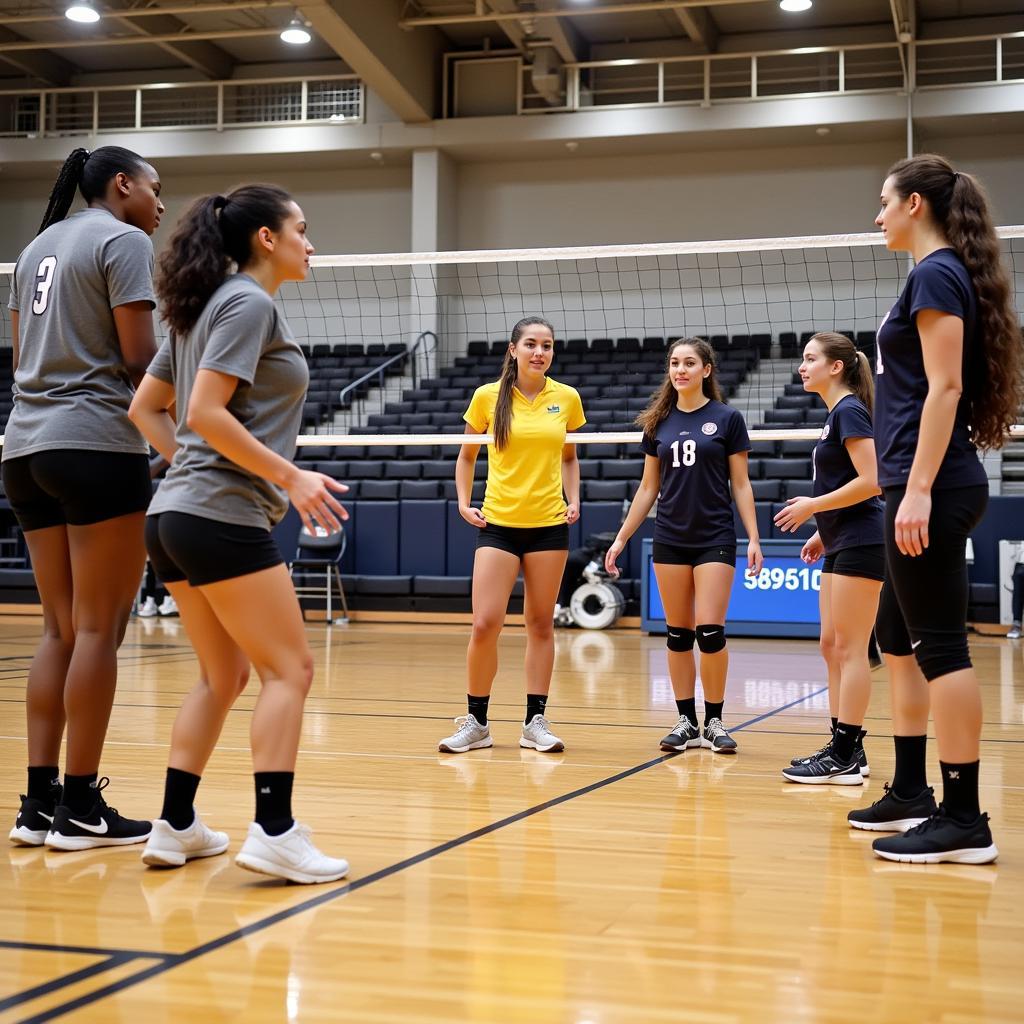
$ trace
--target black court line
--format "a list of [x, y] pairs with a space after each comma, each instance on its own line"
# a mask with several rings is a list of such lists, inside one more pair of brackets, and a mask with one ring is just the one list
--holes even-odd
[[78, 970], [40, 984], [0, 1000], [0, 1012], [7, 1010], [42, 997], [101, 974], [132, 961], [135, 957], [129, 954], [116, 954]]
[[130, 958], [164, 959], [174, 955], [163, 951], [153, 951], [125, 948], [99, 947], [43, 943], [15, 940], [0, 940], [0, 948], [7, 949], [99, 956], [118, 956]]
[[[354, 881], [329, 890], [179, 954], [167, 954], [163, 960], [129, 976], [22, 1020], [19, 1024], [42, 1024], [135, 986], [151, 978], [188, 963], [281, 922], [339, 899], [478, 839], [492, 834], [544, 811], [605, 788], [679, 756], [670, 752], [595, 782], [516, 813], [378, 870]], [[731, 730], [734, 734], [827, 691], [826, 686], [802, 697], [742, 723]]]

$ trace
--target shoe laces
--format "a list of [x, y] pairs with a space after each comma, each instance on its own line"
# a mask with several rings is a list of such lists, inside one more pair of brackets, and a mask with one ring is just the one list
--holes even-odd
[[681, 714], [678, 719], [675, 727], [673, 728], [672, 733], [677, 734], [693, 731], [696, 727], [686, 714]]
[[471, 732], [477, 727], [482, 728], [472, 715], [466, 715], [457, 717], [454, 721], [457, 728], [455, 735], [458, 736], [462, 734]]
[[713, 718], [707, 724], [704, 731], [713, 739], [728, 735], [723, 722], [718, 718]]
[[102, 777], [97, 782], [94, 788], [96, 795], [96, 799], [99, 804], [113, 814], [118, 815], [117, 809], [108, 804], [102, 796], [102, 791], [107, 788], [110, 782], [109, 777]]
[[530, 727], [550, 733], [550, 726], [548, 721], [545, 716], [538, 714], [529, 723]]

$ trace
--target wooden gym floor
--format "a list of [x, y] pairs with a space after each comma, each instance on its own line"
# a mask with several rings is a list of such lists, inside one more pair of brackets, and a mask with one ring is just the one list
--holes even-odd
[[[733, 759], [698, 750], [663, 758], [656, 743], [675, 720], [662, 640], [635, 632], [560, 632], [550, 717], [568, 747], [563, 756], [518, 749], [523, 631], [506, 630], [492, 713], [495, 748], [459, 756], [438, 755], [435, 744], [463, 709], [465, 626], [354, 624], [346, 628], [309, 627], [318, 671], [308, 708], [297, 785], [297, 811], [324, 848], [351, 860], [350, 881], [322, 887], [287, 886], [240, 871], [226, 855], [166, 873], [143, 869], [137, 848], [77, 853], [7, 847], [0, 872], [0, 1021], [205, 1022], [571, 1022], [1020, 1022], [1024, 977], [1024, 645], [992, 637], [972, 641], [986, 704], [981, 793], [1002, 855], [994, 867], [896, 865], [872, 858], [869, 834], [848, 830], [846, 811], [878, 798], [893, 769], [885, 672], [879, 672], [868, 724], [871, 780], [865, 787], [801, 787], [783, 782], [780, 767], [819, 745], [827, 715], [822, 665], [811, 642], [734, 640], [726, 714], [741, 749]], [[177, 620], [133, 620], [122, 652], [120, 686], [104, 760], [112, 803], [134, 817], [158, 814], [171, 721], [196, 667]], [[0, 618], [0, 822], [9, 829], [24, 782], [24, 678], [39, 628], [35, 618]], [[230, 832], [235, 853], [250, 819], [252, 800], [247, 730], [256, 684], [232, 712], [198, 798], [205, 820]]]

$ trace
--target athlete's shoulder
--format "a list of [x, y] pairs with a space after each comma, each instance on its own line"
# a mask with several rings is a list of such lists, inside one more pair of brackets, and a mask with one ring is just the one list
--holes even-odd
[[473, 396], [474, 401], [478, 398], [485, 399], [493, 396], [496, 399], [500, 389], [500, 381], [494, 381], [478, 386], [475, 390]]
[[559, 381], [548, 376], [548, 385], [561, 394], [568, 396], [574, 396], [578, 399], [580, 399], [579, 391], [571, 385]]

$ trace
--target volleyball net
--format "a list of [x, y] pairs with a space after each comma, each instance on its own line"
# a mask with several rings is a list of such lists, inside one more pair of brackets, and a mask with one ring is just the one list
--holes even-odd
[[[712, 343], [723, 394], [764, 441], [813, 439], [826, 413], [820, 399], [804, 392], [796, 372], [806, 338], [819, 330], [846, 333], [874, 364], [875, 330], [901, 291], [912, 264], [905, 255], [886, 251], [879, 233], [519, 250], [314, 257], [308, 280], [284, 285], [276, 300], [310, 362], [311, 380], [304, 413], [302, 447], [452, 446], [464, 431], [462, 416], [475, 387], [498, 376], [513, 324], [526, 315], [541, 315], [552, 323], [557, 341], [550, 375], [580, 390], [589, 425], [572, 439], [581, 444], [630, 443], [638, 437], [634, 421], [664, 377], [666, 348], [673, 338], [699, 336]], [[998, 229], [1018, 308], [1024, 310], [1024, 225]], [[12, 264], [0, 266], [0, 345], [10, 346], [9, 296]], [[0, 397], [0, 420], [5, 420], [11, 400]]]

